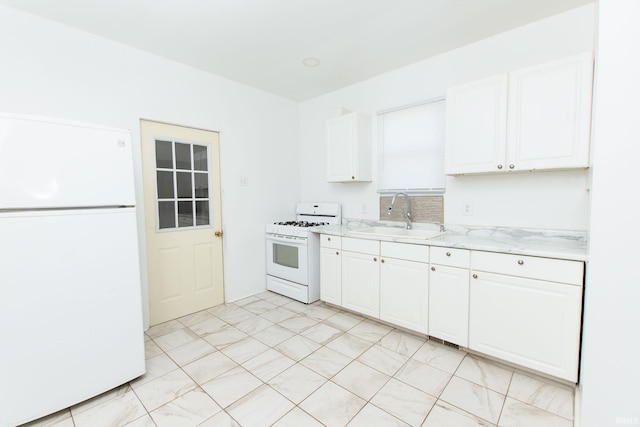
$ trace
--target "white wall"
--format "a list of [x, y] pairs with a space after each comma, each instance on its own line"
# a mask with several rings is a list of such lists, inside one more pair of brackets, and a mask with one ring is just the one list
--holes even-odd
[[[292, 215], [299, 197], [298, 174], [298, 105], [292, 102], [81, 31], [4, 7], [0, 5], [0, 50], [2, 57], [0, 72], [0, 111], [51, 116], [91, 122], [132, 130], [135, 157], [138, 203], [142, 204], [140, 166], [139, 119], [143, 118], [220, 131], [224, 249], [225, 297], [230, 301], [265, 289], [264, 223]], [[240, 187], [240, 176], [248, 177], [248, 186]]]
[[[537, 64], [593, 49], [595, 6], [591, 4], [489, 38], [302, 103], [300, 111], [301, 135], [301, 195], [304, 200], [338, 201], [342, 204], [344, 217], [378, 219], [378, 199], [375, 182], [340, 184], [325, 182], [325, 122], [340, 107], [375, 115], [377, 111], [444, 96], [447, 87], [518, 68]], [[445, 198], [445, 222], [451, 224], [515, 226], [538, 228], [584, 230], [588, 229], [588, 173], [584, 171], [515, 174], [506, 176], [448, 177]], [[472, 203], [473, 216], [462, 216], [462, 203]]]
[[640, 325], [640, 271], [638, 267], [640, 232], [638, 225], [638, 207], [640, 203], [640, 192], [635, 186], [638, 182], [638, 160], [640, 156], [640, 79], [640, 54], [637, 47], [640, 36], [640, 3], [636, 0], [600, 0], [598, 15], [598, 36], [594, 117], [593, 168], [590, 249], [585, 296], [581, 377], [582, 398], [581, 425], [587, 427], [599, 427], [621, 425], [640, 425], [640, 339], [638, 329]]

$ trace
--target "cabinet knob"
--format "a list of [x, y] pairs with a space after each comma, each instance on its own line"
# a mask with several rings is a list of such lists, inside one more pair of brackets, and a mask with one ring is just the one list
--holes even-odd
[[510, 164], [509, 167], [509, 169], [514, 169], [514, 164]]
[[501, 165], [497, 165], [498, 170], [499, 169], [502, 169], [504, 167]]
[[329, 237], [328, 236], [327, 241], [331, 241], [331, 238]]
[[352, 176], [352, 180], [355, 180], [355, 176]]
[[446, 256], [449, 257], [451, 256], [451, 253], [450, 252], [446, 252]]
[[431, 269], [431, 271], [435, 271], [436, 270], [435, 267], [432, 266]]
[[383, 259], [381, 259], [381, 263], [384, 263], [386, 261]]
[[339, 255], [339, 253], [340, 252], [336, 251], [336, 255]]
[[374, 257], [373, 260], [376, 261], [377, 261], [377, 258]]
[[472, 276], [475, 280], [476, 279], [478, 278], [477, 274], [473, 274]]
[[518, 262], [516, 262], [520, 265], [523, 265], [524, 263], [524, 261], [522, 260], [518, 260]]

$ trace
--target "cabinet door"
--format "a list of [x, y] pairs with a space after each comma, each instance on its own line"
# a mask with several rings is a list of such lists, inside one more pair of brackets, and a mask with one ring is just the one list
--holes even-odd
[[429, 274], [429, 334], [436, 337], [465, 347], [469, 346], [468, 334], [469, 330], [469, 269], [450, 267], [439, 265], [432, 265]]
[[577, 286], [474, 271], [470, 287], [469, 348], [508, 361], [573, 382], [577, 382], [581, 312], [581, 287]]
[[476, 173], [483, 172], [496, 172], [504, 170], [506, 140], [507, 74], [502, 74], [490, 78], [450, 88], [447, 92], [446, 105], [446, 150], [445, 173], [450, 174]]
[[327, 167], [327, 181], [332, 182], [338, 182], [355, 180], [354, 162], [354, 151], [353, 142], [356, 136], [356, 118], [355, 114], [349, 114], [330, 119], [327, 124], [327, 148], [328, 152]]
[[321, 300], [330, 303], [341, 306], [342, 302], [341, 294], [342, 292], [341, 282], [342, 284], [341, 267], [342, 263], [339, 249], [322, 247], [320, 251], [320, 275], [321, 281], [320, 294]]
[[589, 151], [593, 61], [591, 53], [512, 72], [509, 76], [509, 88], [507, 170], [556, 169], [582, 167], [587, 167]]
[[342, 306], [360, 313], [374, 317], [379, 319], [379, 287], [378, 256], [374, 255], [344, 251], [342, 253]]
[[428, 270], [428, 264], [424, 263], [390, 258], [382, 258], [380, 266], [380, 319], [424, 334], [428, 334], [428, 283], [429, 279]]

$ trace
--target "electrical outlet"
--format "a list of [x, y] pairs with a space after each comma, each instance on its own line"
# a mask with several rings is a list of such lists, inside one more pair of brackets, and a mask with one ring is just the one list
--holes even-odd
[[240, 179], [240, 186], [248, 186], [248, 177], [246, 176], [241, 176]]
[[465, 202], [467, 203], [463, 203], [463, 216], [472, 216], [473, 214], [473, 204], [469, 202]]

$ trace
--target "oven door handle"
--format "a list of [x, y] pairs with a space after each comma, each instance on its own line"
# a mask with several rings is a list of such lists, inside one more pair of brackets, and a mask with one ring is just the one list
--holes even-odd
[[287, 237], [279, 235], [269, 234], [268, 233], [267, 238], [268, 240], [285, 243], [292, 244], [302, 245], [306, 242], [307, 238], [295, 237]]

